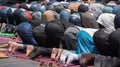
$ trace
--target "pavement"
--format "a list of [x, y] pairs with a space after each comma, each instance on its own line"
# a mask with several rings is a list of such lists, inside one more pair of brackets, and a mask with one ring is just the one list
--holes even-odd
[[8, 58], [0, 59], [0, 67], [38, 67], [39, 64], [40, 63], [32, 60], [19, 58], [14, 57], [10, 57]]
[[[34, 61], [35, 60], [26, 59], [15, 57], [10, 57], [8, 58], [0, 59], [0, 67], [38, 67], [38, 66], [40, 62]], [[0, 47], [0, 53], [1, 52], [7, 51], [7, 49], [6, 48], [2, 48]], [[1, 46], [3, 45], [0, 45]]]

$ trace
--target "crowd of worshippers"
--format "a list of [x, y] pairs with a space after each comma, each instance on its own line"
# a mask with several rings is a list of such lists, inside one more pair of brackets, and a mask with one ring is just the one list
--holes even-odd
[[23, 50], [30, 59], [34, 59], [40, 56], [41, 55], [45, 56], [49, 56], [52, 60], [57, 61], [59, 61], [63, 63], [67, 66], [73, 62], [73, 61], [78, 60], [80, 65], [81, 66], [85, 67], [89, 65], [93, 65], [95, 67], [120, 67], [120, 15], [120, 10], [119, 1], [112, 0], [104, 1], [106, 0], [86, 1], [82, 0], [78, 1], [62, 1], [60, 2], [56, 1], [41, 0], [37, 1], [33, 1], [29, 3], [9, 3], [5, 6], [0, 6], [0, 20], [1, 26], [0, 30], [3, 32], [13, 33], [17, 33], [22, 41], [22, 43], [20, 43], [9, 41], [7, 45], [9, 46], [8, 51], [13, 53], [17, 53], [19, 49]]

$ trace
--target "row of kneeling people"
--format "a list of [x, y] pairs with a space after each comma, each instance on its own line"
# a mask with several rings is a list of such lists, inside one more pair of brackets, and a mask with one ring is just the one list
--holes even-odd
[[[22, 41], [22, 43], [23, 44], [10, 41], [9, 41], [8, 45], [9, 45], [8, 51], [15, 53], [19, 49], [26, 49], [26, 56], [28, 56], [32, 59], [36, 58], [40, 55], [46, 55], [51, 57], [51, 59], [58, 61], [58, 60], [68, 65], [73, 61], [75, 60], [79, 60], [80, 58], [80, 64], [84, 66], [91, 64], [93, 64], [92, 60], [96, 60], [95, 61], [94, 63], [96, 67], [99, 60], [100, 62], [98, 63], [101, 64], [103, 60], [106, 62], [109, 60], [114, 60], [113, 62], [109, 62], [105, 64], [101, 65], [98, 66], [101, 67], [116, 67], [120, 65], [120, 59], [119, 61], [120, 53], [120, 49], [119, 51], [120, 46], [119, 42], [120, 36], [119, 38], [120, 31], [119, 29], [120, 9], [119, 5], [115, 2], [114, 1], [110, 2], [105, 5], [100, 2], [91, 3], [77, 2], [57, 2], [47, 3], [47, 5], [45, 1], [43, 1], [38, 4], [34, 3], [32, 4], [31, 8], [35, 8], [31, 11], [28, 11], [31, 9], [27, 9], [30, 7], [30, 4], [22, 3], [20, 4], [19, 8], [14, 8], [3, 6], [1, 6], [0, 13], [1, 20], [9, 24], [7, 25], [14, 23], [16, 24], [12, 24], [17, 26], [16, 31]], [[7, 12], [11, 11], [13, 12], [13, 14]], [[107, 59], [100, 60], [104, 57]], [[42, 5], [42, 7], [41, 7], [37, 5]], [[9, 11], [4, 11], [4, 10], [8, 10]], [[25, 6], [29, 6], [29, 7], [25, 7]], [[103, 56], [100, 55], [105, 55]], [[102, 57], [100, 58], [97, 57]]]

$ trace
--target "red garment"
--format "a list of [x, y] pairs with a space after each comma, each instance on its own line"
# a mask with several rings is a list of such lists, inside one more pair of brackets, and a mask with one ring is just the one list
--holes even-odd
[[6, 8], [6, 6], [0, 6], [0, 9]]
[[29, 20], [32, 20], [32, 16], [29, 11], [26, 10], [25, 12]]

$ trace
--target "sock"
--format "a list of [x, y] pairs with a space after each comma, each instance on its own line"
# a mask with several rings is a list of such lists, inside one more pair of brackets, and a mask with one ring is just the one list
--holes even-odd
[[76, 60], [79, 60], [79, 58], [77, 54], [70, 53], [66, 62], [67, 67], [71, 62], [72, 62]]
[[65, 63], [66, 59], [71, 52], [67, 51], [68, 50], [63, 50], [63, 51], [60, 57], [60, 61], [63, 63]]

